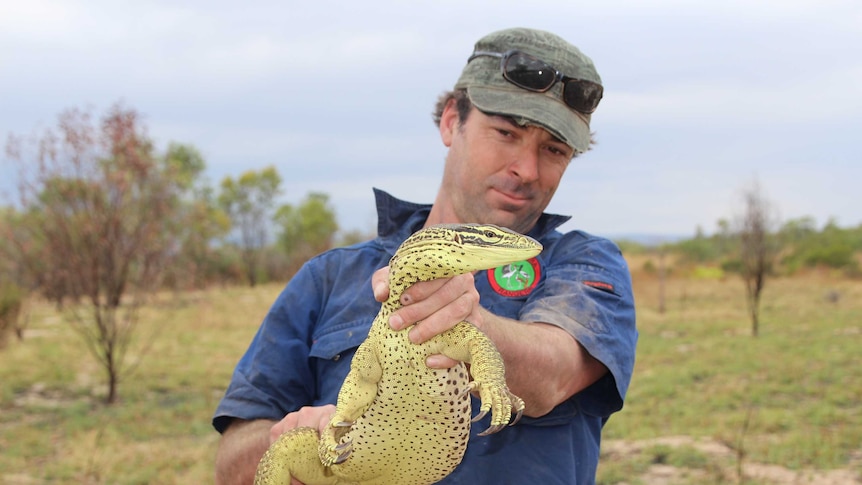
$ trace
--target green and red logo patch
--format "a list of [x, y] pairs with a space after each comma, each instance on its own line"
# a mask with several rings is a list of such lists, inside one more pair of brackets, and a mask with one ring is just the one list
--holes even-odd
[[536, 286], [541, 276], [541, 269], [538, 261], [535, 257], [525, 261], [520, 261], [512, 263], [492, 269], [487, 270], [489, 282], [494, 291], [503, 296], [514, 297], [524, 296], [530, 294]]

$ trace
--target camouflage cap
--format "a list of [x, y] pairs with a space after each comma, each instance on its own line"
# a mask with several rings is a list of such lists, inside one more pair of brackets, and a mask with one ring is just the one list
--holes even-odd
[[[579, 152], [588, 151], [590, 142], [590, 115], [573, 110], [562, 101], [562, 83], [557, 83], [549, 90], [543, 93], [531, 92], [513, 85], [503, 78], [499, 58], [488, 56], [478, 56], [467, 63], [454, 89], [466, 88], [469, 98], [478, 109], [486, 113], [501, 114], [541, 126]], [[474, 52], [493, 52], [502, 54], [512, 50], [519, 50], [543, 60], [566, 76], [590, 81], [601, 84], [601, 80], [592, 61], [577, 48], [558, 36], [545, 31], [523, 28], [512, 28], [491, 33], [475, 43]]]

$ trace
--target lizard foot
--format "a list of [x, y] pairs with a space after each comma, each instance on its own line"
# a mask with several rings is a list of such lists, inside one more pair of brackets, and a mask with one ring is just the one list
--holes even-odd
[[[492, 415], [490, 426], [478, 435], [484, 436], [498, 432], [508, 425], [510, 426], [515, 424], [521, 419], [525, 406], [523, 400], [509, 391], [505, 384], [501, 386], [484, 386], [474, 381], [470, 383], [469, 389], [478, 389], [481, 401], [481, 407], [478, 414], [470, 421], [475, 422], [480, 420], [490, 411]], [[513, 413], [515, 415], [513, 420], [512, 418]]]
[[348, 459], [352, 452], [352, 441], [348, 441], [334, 445], [326, 445], [322, 439], [318, 449], [320, 455], [321, 461], [325, 466], [329, 466], [343, 463]]
[[348, 439], [339, 443], [341, 438], [349, 427], [353, 425], [353, 422], [343, 421], [334, 421], [327, 427], [321, 435], [318, 445], [318, 452], [321, 462], [327, 467], [333, 465], [342, 463], [347, 460], [352, 452], [352, 440]]

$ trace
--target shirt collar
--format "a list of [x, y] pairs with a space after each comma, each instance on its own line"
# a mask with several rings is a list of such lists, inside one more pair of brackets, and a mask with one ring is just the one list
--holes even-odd
[[[378, 236], [388, 250], [393, 253], [402, 242], [413, 233], [422, 228], [431, 210], [431, 204], [420, 204], [404, 201], [396, 198], [382, 190], [374, 188], [374, 192], [378, 215]], [[536, 224], [527, 235], [538, 240], [542, 239], [561, 225], [571, 219], [571, 216], [542, 213]]]

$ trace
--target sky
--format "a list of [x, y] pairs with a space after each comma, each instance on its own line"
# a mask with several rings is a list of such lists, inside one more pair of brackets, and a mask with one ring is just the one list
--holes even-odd
[[[821, 226], [831, 219], [846, 228], [862, 224], [862, 2], [855, 0], [625, 0], [481, 1], [461, 0], [273, 1], [0, 0], [0, 137], [27, 136], [55, 125], [60, 112], [75, 107], [101, 115], [118, 102], [141, 113], [148, 133], [162, 151], [170, 141], [194, 145], [207, 161], [206, 179], [215, 187], [225, 178], [274, 165], [283, 179], [281, 203], [299, 203], [310, 191], [328, 193], [342, 230], [373, 231], [376, 224], [372, 186], [414, 202], [432, 202], [439, 186], [446, 151], [430, 115], [437, 96], [452, 87], [478, 39], [491, 31], [518, 26], [549, 30], [572, 42], [593, 59], [603, 80], [605, 95], [590, 124], [598, 145], [570, 164], [548, 211], [573, 216], [562, 230], [580, 229], [610, 237], [635, 235], [662, 238], [713, 232], [719, 219], [731, 219], [742, 210], [742, 191], [756, 181], [782, 221], [811, 216]], [[14, 191], [15, 169], [0, 155], [0, 191]]]

